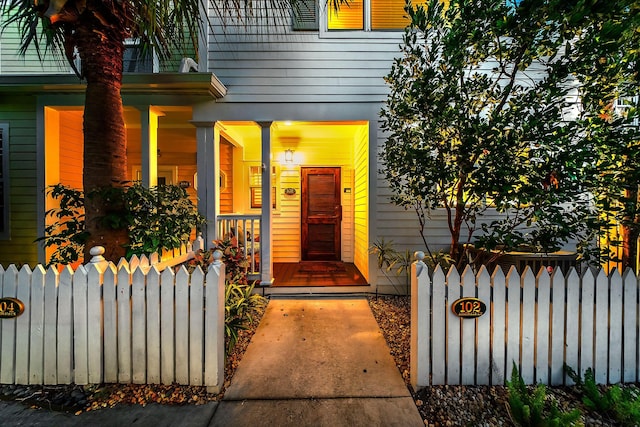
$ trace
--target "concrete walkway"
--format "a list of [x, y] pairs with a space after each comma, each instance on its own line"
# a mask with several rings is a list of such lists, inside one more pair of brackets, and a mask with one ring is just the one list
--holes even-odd
[[272, 299], [265, 314], [213, 418], [212, 426], [424, 426], [423, 422], [390, 353], [366, 299]]
[[174, 407], [153, 404], [146, 406], [124, 406], [85, 413], [78, 416], [28, 408], [16, 402], [0, 402], [1, 426], [169, 426], [359, 426], [424, 426], [423, 422], [394, 362], [365, 298], [316, 299], [272, 299], [265, 314], [235, 374], [222, 402]]

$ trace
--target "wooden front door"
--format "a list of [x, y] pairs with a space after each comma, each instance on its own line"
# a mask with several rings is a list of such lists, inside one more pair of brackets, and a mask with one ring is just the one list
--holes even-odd
[[302, 215], [301, 219], [302, 227], [301, 233], [302, 247], [302, 260], [316, 260], [337, 261], [341, 260], [341, 228], [342, 210], [340, 192], [340, 167], [301, 167], [302, 179]]

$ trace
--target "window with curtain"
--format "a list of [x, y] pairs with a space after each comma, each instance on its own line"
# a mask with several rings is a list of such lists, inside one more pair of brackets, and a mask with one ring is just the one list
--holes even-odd
[[[404, 10], [405, 0], [353, 0], [347, 5], [341, 6], [340, 11], [328, 10], [328, 30], [402, 30], [409, 24], [409, 20]], [[365, 12], [370, 16], [370, 28], [365, 28]], [[426, 0], [414, 1], [414, 4], [426, 4]]]

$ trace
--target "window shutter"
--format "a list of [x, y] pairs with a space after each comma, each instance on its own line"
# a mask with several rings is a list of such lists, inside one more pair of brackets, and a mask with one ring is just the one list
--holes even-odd
[[312, 31], [319, 31], [319, 24], [317, 0], [298, 0], [293, 7], [293, 22], [292, 26], [293, 30]]

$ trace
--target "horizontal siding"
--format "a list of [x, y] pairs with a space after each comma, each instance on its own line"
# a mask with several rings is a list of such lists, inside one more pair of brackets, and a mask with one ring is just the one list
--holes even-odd
[[63, 56], [54, 55], [49, 52], [43, 53], [44, 60], [40, 60], [32, 45], [24, 56], [18, 53], [20, 45], [20, 39], [18, 29], [13, 26], [9, 26], [5, 31], [0, 34], [0, 75], [19, 74], [17, 75], [48, 73], [59, 73], [68, 74], [72, 71]]
[[335, 32], [328, 37], [323, 37], [317, 32], [292, 32], [287, 25], [263, 27], [251, 25], [241, 26], [213, 27], [210, 39], [208, 68], [228, 87], [228, 94], [221, 102], [382, 102], [388, 92], [383, 78], [389, 71], [394, 58], [398, 56], [402, 33], [367, 33], [365, 37], [337, 36]]
[[369, 279], [369, 259], [368, 255], [369, 245], [368, 235], [369, 231], [369, 215], [368, 210], [369, 198], [369, 137], [368, 132], [364, 131], [356, 140], [354, 146], [355, 169], [354, 180], [354, 187], [352, 191], [354, 207], [354, 257], [353, 262], [368, 281]]
[[0, 240], [0, 264], [6, 266], [11, 263], [25, 263], [33, 265], [37, 262], [37, 247], [35, 243], [37, 218], [36, 205], [38, 195], [36, 187], [36, 107], [34, 98], [22, 98], [9, 100], [0, 98], [0, 123], [9, 123], [9, 140], [10, 162], [9, 175], [10, 209], [10, 238], [6, 240]]

